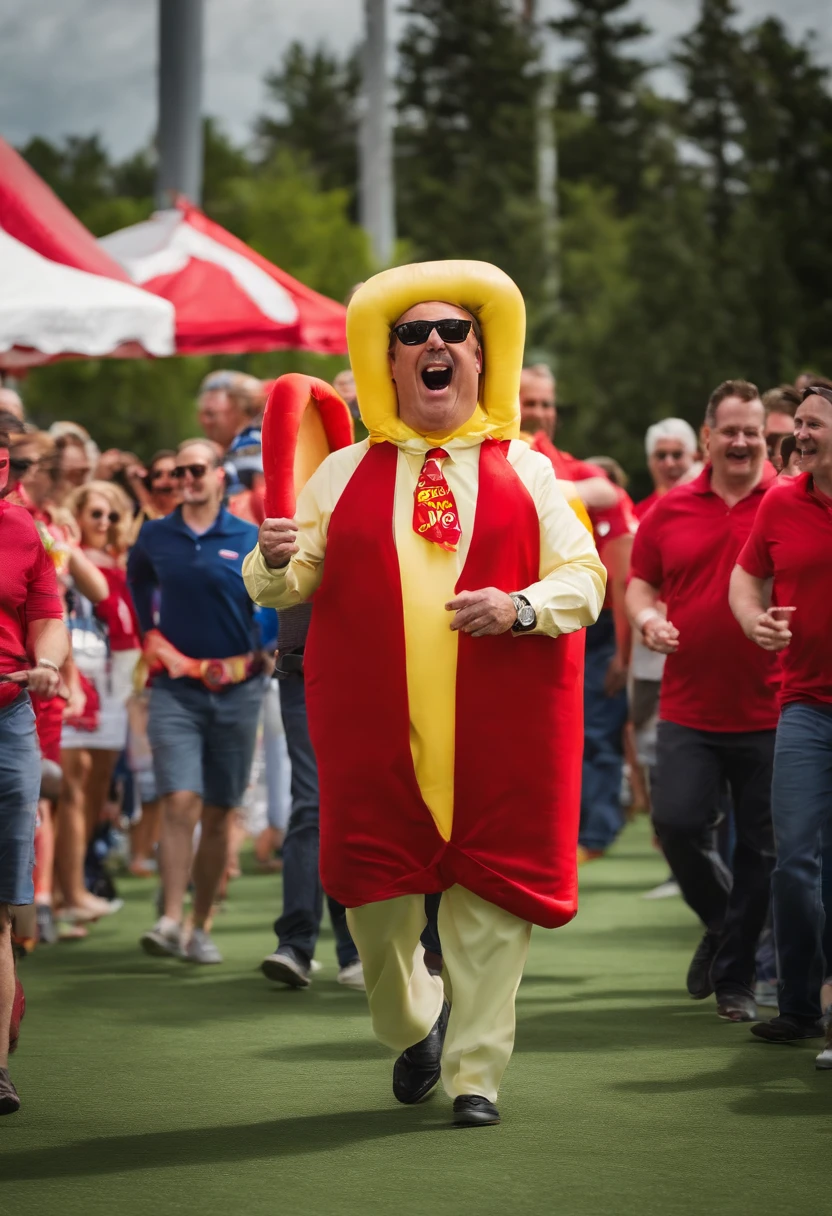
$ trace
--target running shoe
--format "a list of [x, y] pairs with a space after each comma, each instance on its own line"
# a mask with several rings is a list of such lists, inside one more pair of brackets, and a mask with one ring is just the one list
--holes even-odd
[[360, 959], [357, 958], [350, 963], [340, 968], [337, 977], [338, 983], [355, 990], [362, 991], [366, 991], [363, 969]]
[[203, 929], [194, 928], [183, 956], [185, 961], [201, 965], [214, 965], [222, 963], [222, 956], [208, 932]]
[[162, 916], [151, 930], [142, 935], [139, 943], [146, 953], [155, 957], [183, 957], [182, 926], [171, 918]]

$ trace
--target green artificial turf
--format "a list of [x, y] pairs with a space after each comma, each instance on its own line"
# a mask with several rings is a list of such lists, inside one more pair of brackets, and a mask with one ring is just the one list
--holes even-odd
[[665, 876], [643, 823], [628, 830], [611, 856], [584, 869], [579, 918], [564, 931], [535, 931], [526, 976], [519, 992], [517, 1046], [501, 1095], [502, 1126], [472, 1130], [450, 1129], [448, 1100], [439, 1092], [419, 1108], [399, 1108], [390, 1093], [391, 1057], [371, 1039], [363, 995], [338, 987], [331, 936], [327, 931], [318, 953], [326, 968], [306, 993], [270, 986], [256, 967], [273, 945], [270, 926], [279, 902], [279, 880], [256, 875], [237, 880], [214, 935], [227, 961], [220, 967], [199, 969], [143, 956], [136, 938], [153, 921], [152, 883], [123, 879], [127, 907], [84, 941], [42, 949], [21, 967], [30, 1006], [12, 1073], [25, 1103], [20, 1114], [0, 1120], [0, 1213], [75, 1215], [293, 1213], [373, 1216], [458, 1213], [663, 1214], [811, 1213], [827, 1210], [832, 1074], [813, 1070], [815, 1044], [775, 1048], [752, 1040], [747, 1028], [718, 1022], [712, 1001], [696, 1004], [684, 994], [684, 974], [699, 931], [679, 899], [646, 903], [639, 896]]

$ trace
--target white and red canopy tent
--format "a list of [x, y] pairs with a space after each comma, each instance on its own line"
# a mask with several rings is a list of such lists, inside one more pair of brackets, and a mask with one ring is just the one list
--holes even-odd
[[9, 370], [39, 365], [58, 357], [160, 356], [173, 354], [174, 311], [170, 304], [136, 287], [121, 267], [105, 254], [95, 239], [15, 150], [0, 138], [0, 367]]
[[174, 209], [157, 212], [147, 221], [115, 232], [99, 241], [102, 250], [121, 265], [135, 283], [173, 303], [176, 311], [176, 351], [183, 355], [262, 352], [288, 348], [327, 354], [346, 354], [346, 308], [303, 285], [214, 222], [186, 200], [180, 199]]

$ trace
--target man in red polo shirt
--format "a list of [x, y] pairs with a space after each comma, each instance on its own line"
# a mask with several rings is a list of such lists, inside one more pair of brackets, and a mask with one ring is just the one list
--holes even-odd
[[520, 402], [521, 430], [531, 437], [530, 446], [547, 457], [552, 463], [557, 479], [573, 483], [580, 499], [588, 509], [612, 509], [617, 505], [619, 494], [600, 467], [588, 464], [557, 448], [553, 442], [557, 425], [556, 381], [546, 364], [537, 364], [523, 369], [520, 384]]
[[[775, 657], [755, 647], [742, 633], [728, 606], [728, 584], [737, 556], [748, 538], [757, 511], [775, 477], [765, 466], [764, 410], [756, 387], [743, 380], [723, 382], [712, 394], [704, 419], [709, 463], [697, 479], [665, 494], [642, 520], [635, 540], [627, 599], [629, 616], [650, 649], [668, 655], [661, 692], [653, 805], [654, 827], [685, 899], [705, 925], [705, 934], [688, 970], [687, 989], [696, 1000], [716, 992], [718, 1015], [730, 1021], [754, 1020], [755, 947], [767, 915], [774, 850], [770, 808], [770, 787], [777, 713], [772, 682]], [[715, 811], [726, 782], [733, 796], [737, 838], [732, 877], [714, 848]], [[667, 604], [666, 620], [657, 607], [660, 600]]]
[[[826, 933], [821, 888], [821, 839], [832, 834], [832, 527], [832, 389], [815, 385], [805, 390], [794, 420], [802, 471], [799, 477], [782, 482], [762, 507], [732, 576], [730, 604], [746, 636], [758, 645], [761, 654], [779, 654], [782, 676], [772, 792], [772, 807], [777, 845], [777, 862], [772, 885], [775, 934], [779, 964], [779, 1016], [754, 1028], [755, 1035], [768, 1041], [783, 1042], [820, 1036], [821, 983], [832, 984], [832, 906], [826, 907]], [[832, 1067], [832, 989], [826, 987], [827, 1049], [818, 1060], [818, 1067]]]
[[[33, 880], [35, 819], [40, 783], [40, 758], [29, 691], [48, 698], [57, 694], [60, 683], [59, 670], [68, 653], [68, 634], [63, 622], [54, 567], [42, 544], [36, 527], [24, 508], [0, 501], [0, 740], [0, 1116], [17, 1111], [21, 1103], [8, 1073], [8, 1053], [16, 1043], [20, 1012], [11, 939], [12, 908], [34, 902]], [[0, 499], [7, 493], [9, 475], [9, 436], [0, 433]]]

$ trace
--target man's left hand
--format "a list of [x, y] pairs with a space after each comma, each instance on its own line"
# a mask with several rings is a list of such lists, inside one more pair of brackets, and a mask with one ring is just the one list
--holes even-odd
[[475, 637], [499, 635], [509, 631], [518, 619], [514, 603], [508, 594], [493, 587], [489, 587], [475, 591], [464, 591], [445, 605], [447, 610], [455, 613], [450, 628], [454, 630], [468, 633]]

